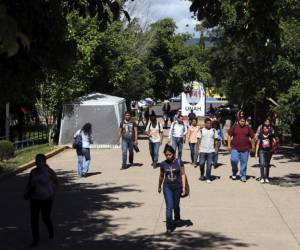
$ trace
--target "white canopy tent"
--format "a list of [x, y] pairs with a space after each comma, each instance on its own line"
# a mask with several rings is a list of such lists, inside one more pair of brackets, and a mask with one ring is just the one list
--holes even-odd
[[61, 124], [59, 142], [60, 145], [71, 145], [73, 141], [73, 134], [86, 123], [92, 123], [92, 128], [94, 140], [94, 144], [92, 144], [92, 148], [112, 148], [117, 147], [118, 138], [117, 131], [123, 115], [126, 110], [126, 106], [125, 99], [123, 98], [97, 93], [93, 93], [82, 97], [70, 104], [65, 104], [63, 108], [62, 120]]

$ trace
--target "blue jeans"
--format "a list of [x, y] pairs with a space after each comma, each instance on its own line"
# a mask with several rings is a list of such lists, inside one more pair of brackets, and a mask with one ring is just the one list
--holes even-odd
[[240, 161], [240, 176], [242, 180], [246, 180], [247, 174], [247, 164], [249, 156], [249, 151], [242, 152], [235, 149], [232, 149], [231, 153], [231, 157], [232, 173], [235, 177], [238, 171], [238, 164]]
[[189, 143], [191, 156], [191, 161], [192, 163], [196, 163], [197, 161], [197, 143]]
[[262, 150], [260, 150], [259, 153], [259, 160], [260, 166], [261, 178], [264, 179], [268, 179], [269, 177], [270, 162], [272, 157], [272, 151]]
[[211, 179], [211, 167], [213, 163], [214, 157], [215, 152], [210, 153], [206, 153], [200, 152], [200, 161], [199, 159], [200, 171], [201, 177], [203, 177], [205, 172], [205, 162], [207, 167], [206, 169], [206, 173], [205, 176], [207, 180]]
[[88, 173], [91, 160], [90, 153], [90, 149], [88, 148], [82, 148], [81, 150], [77, 150], [78, 163], [77, 165], [78, 171], [78, 175], [81, 177], [83, 174]]
[[153, 163], [158, 163], [159, 154], [160, 142], [152, 143], [154, 142], [149, 141], [149, 147], [150, 153], [152, 160]]
[[174, 211], [175, 220], [180, 220], [180, 202], [181, 186], [175, 186], [173, 187], [169, 185], [164, 185], [163, 188], [163, 192], [166, 204], [166, 225], [167, 229], [172, 229], [173, 227], [173, 209]]
[[181, 137], [172, 137], [172, 146], [175, 151], [175, 159], [176, 157], [176, 152], [178, 147], [178, 156], [179, 157], [177, 157], [180, 161], [182, 157], [183, 143], [183, 138]]
[[127, 165], [127, 153], [129, 150], [129, 163], [132, 164], [133, 164], [134, 149], [133, 147], [134, 143], [133, 139], [124, 139], [123, 137], [122, 142], [122, 164], [123, 166]]

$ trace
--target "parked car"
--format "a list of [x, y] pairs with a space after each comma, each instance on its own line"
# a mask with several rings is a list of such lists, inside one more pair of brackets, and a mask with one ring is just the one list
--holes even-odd
[[176, 96], [172, 97], [168, 100], [171, 102], [181, 102], [181, 95]]

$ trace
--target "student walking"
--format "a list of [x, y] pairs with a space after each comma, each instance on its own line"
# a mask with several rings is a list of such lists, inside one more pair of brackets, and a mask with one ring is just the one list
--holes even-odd
[[255, 156], [258, 157], [259, 155], [259, 159], [261, 178], [259, 182], [264, 183], [264, 182], [269, 183], [269, 175], [270, 163], [272, 156], [272, 145], [276, 143], [276, 139], [275, 139], [273, 134], [271, 133], [270, 132], [269, 126], [265, 125], [264, 125], [262, 129], [262, 133], [258, 134], [258, 139], [256, 145], [256, 152]]
[[125, 169], [128, 167], [127, 162], [127, 157], [129, 151], [129, 162], [131, 166], [133, 163], [134, 158], [134, 154], [133, 149], [134, 151], [134, 145], [138, 146], [138, 131], [136, 123], [133, 121], [130, 112], [126, 112], [124, 118], [124, 120], [120, 123], [119, 130], [119, 144], [121, 143], [121, 139], [122, 137], [122, 142], [121, 146], [122, 150], [122, 165], [121, 169]]
[[222, 144], [224, 144], [224, 138], [223, 131], [221, 127], [219, 122], [217, 121], [213, 121], [212, 124], [213, 130], [214, 128], [217, 133], [218, 137], [216, 141], [216, 144], [214, 158], [213, 162], [214, 168], [217, 168], [219, 166], [218, 157], [219, 151]]
[[161, 144], [162, 146], [163, 138], [163, 129], [162, 125], [158, 122], [155, 114], [151, 114], [150, 117], [150, 121], [147, 126], [146, 128], [146, 132], [149, 137], [149, 148], [152, 161], [152, 164], [153, 168], [156, 168], [158, 163], [159, 157], [159, 149]]
[[183, 117], [182, 115], [179, 115], [176, 121], [174, 121], [171, 125], [169, 132], [169, 140], [172, 140], [172, 146], [175, 152], [175, 156], [176, 156], [176, 152], [178, 148], [178, 157], [181, 161], [182, 158], [182, 155], [183, 145], [185, 142], [187, 131], [187, 126], [184, 124]]
[[262, 124], [260, 125], [259, 126], [257, 129], [255, 136], [256, 140], [257, 140], [259, 135], [263, 133], [263, 126], [267, 126], [269, 130], [269, 133], [273, 135], [273, 136], [275, 135], [275, 131], [273, 126], [272, 126], [270, 118], [266, 118]]
[[189, 123], [190, 126], [193, 119], [197, 118], [197, 117], [193, 110], [192, 109], [188, 115]]
[[246, 125], [245, 117], [241, 116], [238, 121], [228, 132], [228, 148], [231, 153], [232, 176], [232, 180], [236, 180], [236, 176], [238, 171], [238, 164], [240, 161], [240, 180], [246, 183], [247, 173], [247, 165], [249, 157], [250, 149], [254, 152], [255, 148], [255, 143], [253, 130]]
[[54, 231], [51, 216], [52, 207], [55, 189], [55, 186], [58, 185], [57, 177], [55, 173], [46, 163], [46, 156], [42, 154], [38, 154], [35, 159], [36, 163], [36, 167], [30, 173], [29, 178], [24, 196], [25, 199], [30, 201], [31, 227], [33, 239], [32, 246], [38, 245], [39, 241], [39, 217], [41, 212], [43, 222], [44, 222], [47, 228], [49, 236], [49, 240], [54, 238]]
[[187, 141], [189, 144], [191, 156], [191, 163], [195, 165], [196, 167], [197, 161], [197, 144], [198, 140], [197, 137], [199, 129], [199, 126], [197, 126], [197, 120], [198, 119], [194, 118], [191, 120], [191, 124], [188, 129], [186, 137]]
[[[207, 183], [211, 183], [211, 168], [213, 163], [215, 151], [216, 143], [218, 136], [217, 131], [213, 128], [212, 127], [212, 122], [209, 118], [205, 118], [205, 127], [199, 130], [198, 135], [197, 153], [198, 152], [200, 152], [200, 158], [199, 162], [200, 168], [200, 176], [199, 180], [204, 181], [205, 179]], [[206, 172], [205, 169], [205, 163], [206, 165]]]
[[90, 146], [93, 142], [92, 130], [92, 126], [90, 123], [86, 123], [83, 127], [74, 134], [74, 139], [77, 145], [76, 146], [76, 151], [78, 159], [78, 175], [81, 177], [86, 177], [89, 170], [90, 164], [91, 163]]
[[168, 126], [168, 122], [170, 114], [171, 108], [170, 103], [169, 105], [169, 101], [168, 103], [164, 103], [162, 110], [163, 112], [164, 128], [166, 129]]
[[[181, 160], [175, 158], [175, 153], [174, 149], [170, 146], [166, 145], [164, 152], [166, 159], [161, 165], [160, 171], [158, 188], [158, 192], [161, 193], [162, 189], [161, 187], [163, 182], [163, 192], [165, 200], [166, 206], [166, 226], [168, 235], [175, 229], [176, 225], [180, 223], [180, 197], [185, 195], [186, 180], [184, 166]], [[173, 210], [174, 212], [175, 221], [173, 223]]]

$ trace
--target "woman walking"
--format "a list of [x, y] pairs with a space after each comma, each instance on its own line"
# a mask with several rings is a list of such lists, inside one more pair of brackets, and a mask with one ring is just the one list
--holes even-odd
[[86, 177], [89, 170], [90, 163], [91, 161], [90, 150], [90, 146], [93, 142], [92, 131], [92, 126], [90, 123], [86, 123], [83, 127], [74, 134], [74, 140], [79, 142], [77, 146], [76, 147], [76, 151], [78, 159], [78, 175], [81, 177]]
[[191, 163], [195, 165], [196, 167], [197, 163], [197, 141], [198, 143], [197, 135], [199, 130], [199, 126], [197, 126], [197, 120], [198, 119], [194, 118], [191, 120], [191, 124], [188, 129], [186, 139], [187, 137], [187, 141], [189, 144], [191, 156]]
[[[161, 167], [159, 179], [158, 192], [161, 193], [161, 187], [163, 182], [163, 192], [166, 204], [166, 223], [167, 233], [169, 234], [175, 229], [176, 225], [180, 223], [180, 197], [185, 195], [186, 180], [184, 166], [181, 160], [175, 158], [175, 151], [172, 146], [166, 145], [164, 152], [166, 159], [161, 165]], [[173, 223], [173, 209], [175, 220]]]
[[29, 178], [24, 197], [26, 200], [30, 199], [31, 225], [32, 233], [33, 237], [33, 241], [32, 246], [38, 245], [39, 239], [39, 214], [41, 213], [44, 222], [48, 230], [49, 239], [53, 239], [54, 235], [53, 224], [51, 218], [51, 213], [54, 195], [55, 187], [58, 183], [57, 178], [55, 173], [46, 163], [46, 157], [42, 154], [38, 154], [36, 157], [36, 167], [30, 173]]
[[270, 131], [270, 129], [268, 125], [263, 125], [262, 131], [263, 132], [258, 135], [258, 138], [256, 146], [256, 157], [260, 156], [259, 157], [259, 160], [261, 176], [260, 182], [263, 183], [269, 183], [269, 175], [270, 163], [272, 156], [272, 145], [277, 142], [273, 135]]
[[161, 144], [162, 146], [163, 138], [163, 130], [162, 126], [157, 120], [155, 113], [154, 113], [150, 115], [150, 121], [147, 126], [146, 128], [146, 132], [149, 137], [149, 147], [150, 153], [152, 160], [152, 164], [153, 168], [156, 168], [158, 163], [159, 157], [159, 149]]
[[213, 162], [214, 168], [217, 168], [219, 166], [218, 157], [219, 151], [222, 144], [223, 143], [224, 145], [224, 137], [222, 129], [219, 122], [218, 121], [214, 121], [212, 124], [213, 130], [214, 128], [217, 133], [218, 137], [216, 141], [216, 144], [214, 158]]

